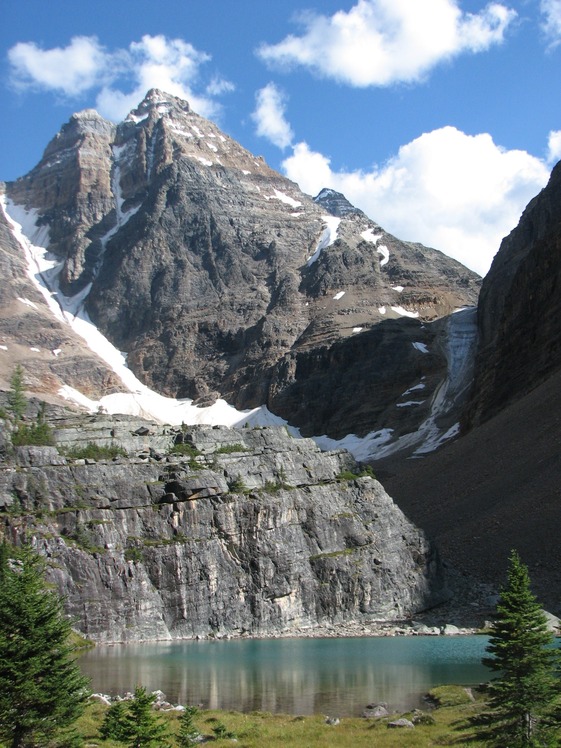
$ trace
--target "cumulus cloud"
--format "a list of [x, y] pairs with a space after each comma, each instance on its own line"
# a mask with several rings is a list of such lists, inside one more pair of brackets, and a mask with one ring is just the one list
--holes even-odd
[[417, 241], [436, 248], [453, 257], [482, 275], [486, 273], [503, 237], [515, 227], [526, 204], [546, 184], [549, 174], [545, 163], [523, 151], [503, 149], [496, 145], [489, 134], [470, 136], [452, 127], [445, 127], [422, 135], [399, 149], [398, 154], [383, 166], [369, 171], [334, 171], [327, 157], [310, 149], [306, 143], [298, 143], [283, 164], [287, 176], [298, 183], [305, 192], [316, 195], [323, 187], [330, 187], [344, 193], [349, 200], [390, 232], [402, 239]]
[[102, 82], [110, 65], [111, 57], [99, 43], [96, 37], [86, 37], [81, 36], [73, 38], [68, 46], [44, 50], [31, 42], [17, 44], [8, 51], [8, 58], [12, 71], [12, 81], [20, 90], [27, 87], [49, 89], [71, 96], [79, 95]]
[[251, 116], [256, 124], [256, 131], [258, 135], [266, 138], [279, 148], [283, 149], [291, 145], [294, 136], [290, 125], [285, 117], [286, 97], [272, 82], [256, 93], [256, 107]]
[[464, 13], [459, 9], [457, 0], [359, 0], [348, 12], [340, 11], [331, 16], [306, 13], [298, 18], [304, 31], [300, 36], [290, 35], [277, 44], [263, 44], [257, 52], [266, 63], [283, 67], [303, 66], [324, 77], [331, 78], [357, 87], [383, 86], [402, 81], [409, 82], [419, 80], [439, 63], [465, 52], [480, 52], [503, 40], [506, 29], [516, 16], [515, 11], [497, 2], [490, 3], [478, 14]]
[[540, 7], [543, 20], [542, 27], [546, 35], [551, 42], [552, 46], [556, 46], [561, 40], [561, 0], [541, 0]]
[[561, 131], [550, 131], [548, 138], [548, 163], [553, 165], [561, 159]]
[[181, 39], [170, 39], [162, 35], [153, 36], [145, 35], [139, 41], [131, 43], [128, 48], [111, 52], [102, 47], [95, 37], [74, 37], [67, 47], [43, 50], [33, 43], [18, 43], [8, 51], [8, 58], [11, 66], [12, 82], [20, 89], [28, 88], [50, 90], [72, 97], [97, 90], [96, 105], [101, 114], [112, 119], [120, 120], [139, 102], [150, 88], [157, 88], [190, 101], [192, 108], [204, 116], [216, 115], [217, 105], [214, 97], [234, 88], [226, 81], [215, 78], [198, 93], [201, 66], [210, 60], [210, 56]]

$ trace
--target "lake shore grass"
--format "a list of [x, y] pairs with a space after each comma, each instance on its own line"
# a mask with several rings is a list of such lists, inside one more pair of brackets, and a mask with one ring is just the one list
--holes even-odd
[[[413, 728], [389, 728], [387, 723], [400, 717], [413, 718], [412, 713], [396, 714], [384, 718], [368, 719], [357, 717], [341, 718], [339, 724], [333, 725], [326, 723], [325, 715], [301, 716], [274, 714], [263, 712], [242, 713], [233, 711], [202, 710], [194, 720], [197, 730], [216, 746], [238, 746], [242, 748], [274, 748], [278, 746], [297, 748], [350, 748], [375, 745], [379, 748], [421, 748], [438, 745], [442, 746], [468, 744], [476, 748], [485, 744], [476, 740], [468, 721], [485, 707], [484, 701], [479, 697], [474, 701], [467, 697], [462, 704], [454, 703], [454, 699], [444, 699], [442, 703], [453, 704], [425, 710], [425, 724], [418, 724]], [[91, 703], [77, 724], [78, 730], [84, 738], [86, 748], [123, 748], [123, 743], [100, 739], [97, 734], [107, 707], [99, 703]], [[177, 713], [159, 713], [168, 724], [172, 735], [179, 732], [179, 717]], [[213, 730], [219, 723], [225, 726], [226, 730], [236, 736], [236, 743], [230, 738], [216, 739]], [[175, 748], [179, 745], [171, 738], [170, 743]]]

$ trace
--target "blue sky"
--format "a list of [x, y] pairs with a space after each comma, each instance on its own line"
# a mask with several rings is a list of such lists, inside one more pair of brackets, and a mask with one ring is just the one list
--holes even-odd
[[87, 3], [65, 0], [1, 0], [0, 57], [1, 137], [0, 180], [11, 180], [28, 172], [39, 160], [45, 146], [74, 111], [94, 106], [105, 117], [119, 121], [154, 86], [188, 99], [195, 111], [216, 121], [225, 132], [314, 195], [325, 185], [341, 191], [372, 218], [398, 237], [437, 247], [484, 275], [504, 235], [514, 228], [525, 205], [546, 184], [550, 170], [561, 156], [561, 0], [517, 0], [486, 3], [475, 0], [186, 0], [97, 0]]

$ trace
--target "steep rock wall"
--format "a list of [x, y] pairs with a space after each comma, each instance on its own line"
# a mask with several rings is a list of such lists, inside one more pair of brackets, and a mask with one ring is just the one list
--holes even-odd
[[482, 286], [478, 309], [479, 345], [476, 361], [473, 398], [466, 420], [469, 425], [474, 425], [485, 421], [529, 392], [557, 371], [561, 364], [561, 163], [553, 169], [548, 185], [527, 206], [517, 227], [504, 239]]
[[[321, 453], [312, 441], [291, 439], [283, 429], [240, 429], [197, 427], [177, 433], [122, 420], [117, 428], [101, 416], [95, 429], [95, 419], [89, 418], [88, 441], [129, 445], [132, 456], [111, 461], [69, 460], [52, 448], [20, 448], [16, 455], [17, 465], [5, 461], [0, 468], [0, 509], [6, 533], [14, 540], [26, 536], [49, 561], [51, 578], [66, 597], [68, 610], [83, 633], [98, 641], [124, 641], [219, 635], [262, 635], [313, 627], [319, 623], [370, 620], [392, 620], [426, 608], [443, 599], [446, 593], [438, 558], [422, 532], [412, 525], [372, 476], [352, 477], [357, 466], [346, 452]], [[195, 456], [163, 455], [175, 441], [186, 441], [199, 453]], [[61, 418], [56, 433], [59, 441], [81, 426]]]

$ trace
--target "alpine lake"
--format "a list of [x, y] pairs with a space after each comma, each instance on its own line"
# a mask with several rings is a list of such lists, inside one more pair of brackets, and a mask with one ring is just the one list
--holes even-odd
[[207, 709], [234, 710], [244, 712], [258, 711], [299, 715], [332, 714], [339, 716], [359, 716], [367, 704], [385, 702], [396, 712], [424, 706], [423, 696], [434, 686], [452, 684], [474, 686], [489, 679], [491, 672], [480, 663], [489, 639], [484, 636], [384, 636], [345, 638], [295, 638], [183, 641], [114, 645], [99, 645], [81, 655], [79, 661], [83, 672], [90, 677], [93, 691], [112, 695], [123, 694], [141, 684], [149, 690], [162, 690], [170, 702], [178, 704], [198, 704]]

